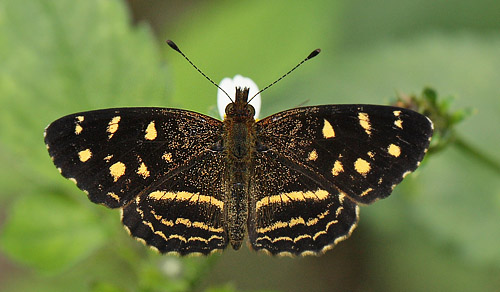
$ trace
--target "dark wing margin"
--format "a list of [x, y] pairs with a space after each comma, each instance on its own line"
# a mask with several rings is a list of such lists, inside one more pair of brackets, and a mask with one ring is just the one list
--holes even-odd
[[75, 182], [79, 188], [86, 192], [91, 201], [112, 208], [122, 207], [139, 195], [143, 189], [193, 159], [221, 139], [222, 123], [207, 116], [184, 110], [156, 108], [117, 108], [77, 113], [60, 118], [49, 125], [45, 131], [45, 142], [52, 160], [63, 176]]
[[427, 151], [433, 131], [432, 122], [426, 117], [411, 110], [388, 106], [368, 105], [327, 105], [298, 108], [271, 115], [257, 123], [257, 141], [264, 146], [260, 148], [273, 150], [283, 159], [298, 167], [301, 172], [311, 176], [318, 185], [332, 193], [340, 191], [356, 202], [367, 204], [390, 195], [394, 187], [409, 173], [416, 169]]
[[320, 254], [333, 247], [339, 242], [349, 237], [358, 222], [359, 207], [345, 195], [336, 190], [332, 191], [327, 191], [316, 183], [313, 178], [305, 175], [282, 160], [273, 149], [265, 153], [257, 153], [255, 160], [255, 171], [252, 176], [251, 191], [255, 195], [250, 203], [250, 216], [248, 224], [248, 232], [251, 245], [253, 249], [266, 251], [274, 255], [309, 255]]

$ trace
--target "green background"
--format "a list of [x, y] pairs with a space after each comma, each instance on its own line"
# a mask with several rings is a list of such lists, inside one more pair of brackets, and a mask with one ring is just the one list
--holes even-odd
[[[232, 1], [0, 0], [0, 291], [397, 291], [498, 291], [500, 283], [500, 173], [494, 166], [500, 159], [500, 17], [500, 2], [491, 0], [417, 1]], [[155, 106], [184, 108], [215, 116], [216, 89], [163, 42], [171, 38], [214, 81], [240, 74], [252, 78], [261, 88], [273, 81], [316, 48], [322, 48], [322, 53], [263, 94], [262, 117], [301, 104], [367, 103], [388, 104], [398, 92], [418, 94], [425, 86], [433, 86], [442, 96], [453, 96], [452, 109], [472, 108], [475, 113], [457, 126], [456, 133], [486, 159], [480, 160], [452, 142], [442, 151], [428, 157], [418, 171], [405, 179], [389, 198], [361, 208], [361, 222], [351, 238], [320, 257], [278, 258], [252, 252], [245, 247], [237, 252], [230, 250], [208, 258], [182, 258], [157, 255], [127, 236], [119, 221], [119, 212], [90, 203], [82, 192], [59, 175], [46, 152], [42, 134], [45, 126], [61, 116], [79, 111], [122, 106]]]

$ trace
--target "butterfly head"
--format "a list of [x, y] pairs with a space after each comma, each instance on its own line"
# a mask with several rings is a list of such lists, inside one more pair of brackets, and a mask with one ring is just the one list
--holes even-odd
[[[237, 75], [232, 78], [225, 77], [220, 83], [219, 86], [220, 87], [217, 92], [217, 106], [222, 120], [227, 117], [226, 110], [227, 106], [232, 103], [236, 103], [235, 102], [238, 97], [238, 102], [242, 104], [250, 103], [255, 110], [254, 119], [257, 119], [260, 111], [261, 103], [261, 97], [259, 93], [253, 99], [249, 99], [253, 96], [259, 91], [259, 89], [255, 82], [249, 78]], [[245, 88], [248, 88], [248, 94], [243, 94]], [[246, 102], [240, 101], [242, 98], [246, 98]], [[240, 93], [236, 93], [237, 88]]]
[[249, 88], [245, 87], [246, 88], [236, 87], [236, 91], [235, 98], [234, 102], [229, 103], [226, 107], [225, 110], [226, 117], [240, 120], [244, 120], [253, 119], [255, 114], [255, 110], [253, 106], [248, 103]]

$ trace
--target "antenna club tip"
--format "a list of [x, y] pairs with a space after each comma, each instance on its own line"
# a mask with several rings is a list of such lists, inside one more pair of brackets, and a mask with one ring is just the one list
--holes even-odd
[[311, 52], [307, 58], [306, 59], [308, 60], [318, 55], [321, 51], [322, 50], [318, 48], [318, 49], [315, 50]]
[[167, 40], [166, 42], [171, 48], [180, 53], [180, 50], [176, 44], [171, 40]]

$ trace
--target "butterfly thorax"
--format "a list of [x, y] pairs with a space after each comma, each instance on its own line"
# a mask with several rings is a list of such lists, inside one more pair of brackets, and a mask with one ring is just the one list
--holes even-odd
[[252, 149], [255, 149], [255, 130], [254, 109], [251, 105], [247, 103], [249, 88], [236, 88], [236, 94], [235, 101], [226, 107], [226, 116], [224, 120], [224, 129], [225, 127], [223, 142], [227, 167], [225, 175], [226, 176], [225, 211], [225, 229], [228, 234], [230, 242], [234, 249], [239, 249], [244, 238], [248, 215], [248, 199], [250, 175], [249, 171], [251, 167], [252, 155]]

